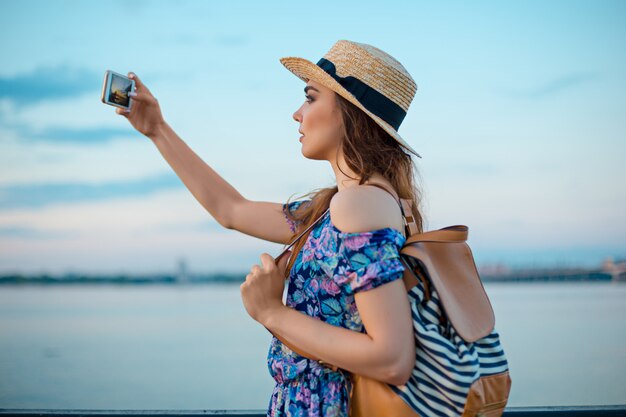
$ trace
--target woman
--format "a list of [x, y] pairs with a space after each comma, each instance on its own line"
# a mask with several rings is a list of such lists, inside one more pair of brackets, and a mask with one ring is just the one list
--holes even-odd
[[[268, 416], [348, 416], [351, 384], [349, 372], [371, 377], [391, 384], [402, 385], [408, 380], [416, 359], [409, 303], [402, 279], [403, 266], [398, 253], [406, 238], [404, 218], [397, 202], [402, 198], [413, 203], [407, 216], [415, 220], [415, 231], [422, 231], [422, 220], [418, 209], [419, 197], [413, 183], [414, 164], [408, 151], [420, 156], [396, 133], [416, 90], [416, 85], [404, 67], [386, 53], [369, 45], [339, 40], [317, 64], [300, 58], [282, 58], [280, 62], [305, 82], [306, 101], [292, 116], [298, 124], [303, 157], [329, 161], [336, 178], [336, 186], [308, 193], [309, 198], [283, 204], [248, 201], [198, 157], [176, 134], [163, 119], [157, 101], [136, 75], [129, 74], [136, 82], [136, 91], [130, 94], [135, 102], [130, 112], [118, 109], [138, 131], [149, 137], [191, 192], [222, 226], [270, 241], [288, 244], [299, 233], [319, 219], [310, 231], [291, 249], [295, 256], [281, 258], [277, 265], [269, 254], [261, 254], [261, 265], [253, 265], [240, 289], [243, 303], [249, 315], [274, 334], [268, 354], [269, 370], [276, 382], [268, 409]], [[285, 276], [289, 278], [286, 305], [282, 302]]]

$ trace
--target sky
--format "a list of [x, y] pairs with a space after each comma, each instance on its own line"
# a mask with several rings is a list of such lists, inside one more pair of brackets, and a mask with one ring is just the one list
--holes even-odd
[[136, 72], [158, 99], [165, 119], [195, 152], [249, 200], [283, 202], [319, 187], [332, 186], [335, 178], [328, 162], [307, 160], [300, 152], [298, 125], [291, 116], [304, 100], [304, 83], [279, 64], [280, 56], [298, 56], [317, 62], [340, 38], [377, 46], [400, 61], [416, 81], [419, 89], [398, 132], [423, 156], [417, 161], [426, 231], [463, 223], [469, 227], [468, 243], [479, 266], [598, 266], [607, 257], [626, 258], [626, 60], [626, 2], [620, 1], [445, 1], [335, 2], [157, 1], [0, 1], [0, 273], [171, 273], [183, 259], [191, 273], [248, 271], [262, 252], [277, 254], [282, 246], [222, 228], [188, 191], [149, 139], [138, 133], [111, 107], [99, 102], [104, 71]]

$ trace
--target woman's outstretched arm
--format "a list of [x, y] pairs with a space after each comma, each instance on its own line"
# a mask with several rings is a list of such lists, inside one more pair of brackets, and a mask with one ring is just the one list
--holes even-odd
[[117, 113], [126, 117], [134, 128], [152, 140], [164, 158], [196, 199], [222, 226], [269, 241], [280, 243], [288, 242], [292, 234], [282, 212], [282, 204], [278, 203], [250, 201], [245, 198], [231, 185], [197, 155], [176, 133], [164, 120], [157, 100], [150, 91], [134, 73], [128, 75], [136, 81], [136, 92], [130, 93], [133, 103], [130, 112], [117, 108]]

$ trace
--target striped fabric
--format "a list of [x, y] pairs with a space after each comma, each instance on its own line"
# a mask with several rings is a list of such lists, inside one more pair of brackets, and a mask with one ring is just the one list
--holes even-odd
[[463, 412], [466, 399], [472, 383], [482, 376], [497, 374], [508, 370], [508, 364], [497, 333], [494, 328], [491, 334], [473, 343], [468, 343], [461, 339], [447, 320], [442, 326], [439, 319], [442, 314], [442, 307], [436, 290], [431, 286], [431, 298], [426, 302], [424, 295], [424, 286], [420, 283], [408, 293], [411, 304], [417, 350], [416, 361], [412, 376], [406, 385], [398, 386], [389, 386], [422, 417], [441, 416], [460, 416]]

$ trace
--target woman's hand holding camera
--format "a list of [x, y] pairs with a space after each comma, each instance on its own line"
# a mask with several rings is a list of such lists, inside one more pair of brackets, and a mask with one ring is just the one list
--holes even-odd
[[115, 112], [127, 118], [133, 127], [138, 131], [151, 139], [155, 137], [165, 122], [161, 113], [160, 107], [157, 99], [153, 96], [149, 90], [135, 74], [131, 72], [127, 76], [135, 81], [136, 90], [128, 93], [133, 102], [130, 110], [118, 108]]
[[282, 301], [285, 280], [284, 276], [284, 272], [289, 256], [283, 256], [276, 265], [273, 258], [268, 253], [262, 253], [261, 258], [262, 266], [257, 265], [253, 265], [250, 273], [246, 276], [246, 280], [240, 287], [241, 294], [244, 306], [249, 314], [253, 319], [267, 327], [268, 319], [279, 310], [285, 307]]

